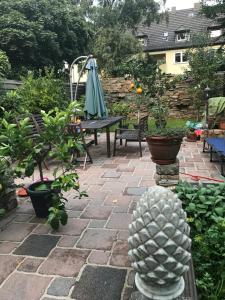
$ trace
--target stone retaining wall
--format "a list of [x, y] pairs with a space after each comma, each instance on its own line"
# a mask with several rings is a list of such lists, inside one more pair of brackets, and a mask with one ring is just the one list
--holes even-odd
[[[177, 83], [174, 87], [167, 91], [165, 95], [167, 99], [170, 109], [170, 117], [181, 118], [191, 118], [195, 117], [196, 113], [193, 104], [193, 100], [190, 95], [188, 91], [189, 87], [189, 81], [182, 81]], [[132, 81], [120, 77], [116, 78], [112, 78], [104, 79], [102, 81], [105, 97], [109, 105], [116, 102], [124, 101], [128, 101], [132, 104], [130, 105], [134, 107], [134, 103], [132, 103], [132, 99], [136, 96], [135, 93], [130, 90], [130, 85]], [[143, 106], [141, 109], [142, 112], [146, 112], [148, 110]]]

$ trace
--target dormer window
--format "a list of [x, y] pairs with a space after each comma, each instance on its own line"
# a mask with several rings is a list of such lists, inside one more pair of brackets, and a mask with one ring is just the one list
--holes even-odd
[[163, 39], [168, 41], [168, 34], [169, 36], [168, 32], [163, 32]]
[[177, 42], [188, 41], [190, 38], [190, 33], [186, 31], [179, 31], [181, 32], [176, 32], [176, 40]]
[[213, 38], [218, 37], [222, 35], [222, 33], [221, 29], [218, 29], [214, 30], [210, 30], [210, 37]]
[[141, 46], [142, 46], [146, 47], [147, 45], [147, 38], [145, 37], [139, 37], [138, 39]]

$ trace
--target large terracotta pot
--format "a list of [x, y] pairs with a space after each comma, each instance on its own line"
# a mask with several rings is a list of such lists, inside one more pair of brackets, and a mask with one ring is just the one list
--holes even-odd
[[150, 152], [152, 156], [152, 161], [160, 165], [165, 165], [172, 164], [176, 162], [176, 157], [180, 149], [180, 148], [182, 141], [182, 137], [176, 136], [171, 136], [167, 137], [161, 136], [147, 136], [146, 138], [149, 148]]

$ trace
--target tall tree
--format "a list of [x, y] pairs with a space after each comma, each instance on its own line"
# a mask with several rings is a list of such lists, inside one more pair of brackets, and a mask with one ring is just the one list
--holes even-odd
[[[207, 17], [217, 22], [219, 28], [224, 29], [225, 27], [225, 0], [202, 0], [202, 13]], [[223, 30], [222, 35], [225, 36], [225, 31], [224, 32]]]
[[78, 7], [73, 0], [0, 0], [0, 48], [6, 52], [8, 56], [13, 68], [19, 70], [23, 67], [31, 69], [43, 68], [45, 66], [55, 66], [57, 70], [60, 67], [64, 59], [70, 62], [77, 56], [87, 53], [87, 45], [91, 33], [87, 26], [84, 16], [80, 15]]
[[96, 6], [92, 4], [91, 0], [81, 0], [80, 5], [92, 27], [94, 33], [92, 43], [92, 51], [97, 58], [100, 66], [105, 72], [111, 75], [115, 72], [115, 67], [126, 59], [128, 55], [132, 55], [141, 50], [138, 42], [134, 35], [135, 31], [140, 24], [150, 25], [154, 21], [158, 21], [162, 15], [159, 12], [160, 7], [159, 3], [153, 0], [99, 0], [98, 5]]

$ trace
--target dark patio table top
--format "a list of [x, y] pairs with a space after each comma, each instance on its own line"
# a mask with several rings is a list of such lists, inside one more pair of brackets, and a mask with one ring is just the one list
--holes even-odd
[[110, 127], [115, 124], [121, 121], [121, 120], [125, 118], [122, 116], [117, 116], [113, 117], [108, 117], [104, 119], [88, 120], [82, 121], [81, 124], [83, 129], [101, 129], [105, 128]]

